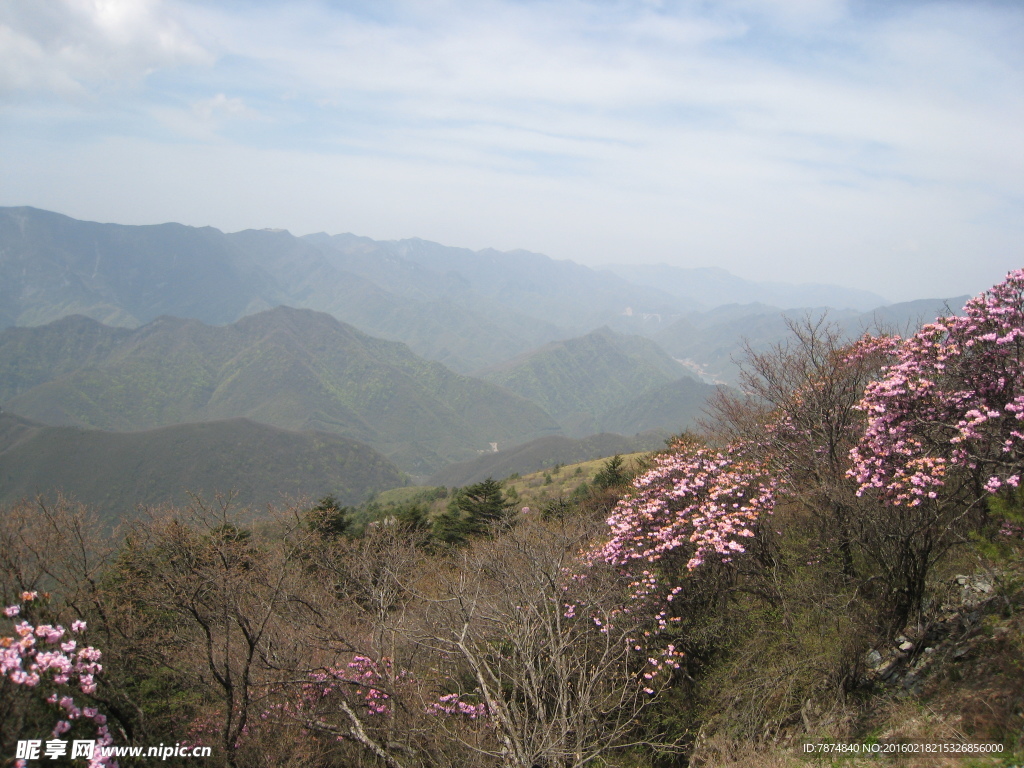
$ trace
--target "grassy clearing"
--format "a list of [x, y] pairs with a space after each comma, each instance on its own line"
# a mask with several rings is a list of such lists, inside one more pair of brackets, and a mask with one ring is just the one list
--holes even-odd
[[[515, 474], [502, 480], [508, 499], [513, 500], [518, 508], [528, 507], [532, 510], [542, 510], [549, 504], [560, 499], [569, 500], [583, 496], [592, 485], [595, 477], [605, 466], [611, 456], [569, 465], [556, 464], [547, 469], [522, 476]], [[367, 519], [381, 519], [401, 507], [415, 504], [427, 507], [429, 516], [434, 517], [445, 512], [450, 489], [441, 486], [406, 486], [378, 493], [367, 507]], [[631, 474], [645, 467], [650, 453], [638, 452], [622, 456], [626, 468]]]
[[[568, 499], [579, 494], [593, 483], [594, 478], [606, 464], [610, 457], [564, 466], [556, 465], [546, 470], [519, 477], [513, 476], [505, 480], [505, 485], [509, 494], [519, 499], [520, 506], [528, 506], [532, 509], [539, 509], [551, 502], [560, 498]], [[645, 465], [650, 454], [641, 452], [623, 456], [627, 469], [635, 472]]]

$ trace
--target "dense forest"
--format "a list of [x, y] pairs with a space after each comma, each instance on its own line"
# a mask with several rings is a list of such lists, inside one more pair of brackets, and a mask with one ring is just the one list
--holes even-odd
[[[680, 435], [640, 464], [612, 458], [578, 492], [526, 509], [495, 479], [398, 505], [369, 525], [336, 499], [256, 514], [226, 497], [151, 510], [110, 537], [89, 510], [68, 500], [20, 502], [0, 516], [0, 592], [6, 606], [0, 689], [0, 752], [7, 758], [26, 740], [95, 740], [94, 764], [113, 764], [98, 747], [169, 744], [212, 747], [211, 766], [497, 766], [508, 767], [800, 765], [803, 744], [961, 744], [978, 766], [1024, 760], [1024, 489], [1024, 273], [1022, 269], [952, 314], [907, 337], [868, 335], [851, 344], [828, 321], [793, 321], [789, 342], [747, 352], [739, 390], [719, 389], [702, 429]], [[965, 764], [957, 757], [916, 756], [907, 765]]]

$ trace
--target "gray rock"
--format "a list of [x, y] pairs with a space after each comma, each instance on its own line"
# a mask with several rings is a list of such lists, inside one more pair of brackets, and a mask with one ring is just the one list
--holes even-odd
[[884, 680], [890, 678], [897, 672], [898, 664], [899, 659], [891, 659], [877, 670], [879, 677]]

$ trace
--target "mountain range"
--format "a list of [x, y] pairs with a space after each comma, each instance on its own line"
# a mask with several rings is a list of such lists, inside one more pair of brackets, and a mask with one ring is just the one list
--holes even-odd
[[[382, 242], [350, 234], [294, 236], [283, 229], [234, 232], [172, 224], [133, 226], [78, 221], [60, 214], [25, 207], [0, 209], [0, 398], [9, 438], [0, 502], [11, 489], [34, 493], [58, 453], [27, 447], [64, 443], [126, 460], [138, 452], [140, 464], [91, 466], [89, 477], [106, 478], [141, 473], [152, 452], [170, 472], [175, 460], [154, 447], [159, 439], [186, 450], [185, 434], [236, 457], [227, 463], [275, 480], [279, 492], [330, 487], [353, 498], [389, 482], [458, 477], [532, 469], [538, 461], [563, 462], [609, 450], [654, 440], [694, 426], [715, 386], [735, 384], [744, 348], [759, 350], [785, 343], [791, 322], [828, 313], [829, 321], [851, 339], [868, 329], [905, 330], [962, 306], [964, 298], [889, 304], [875, 294], [832, 286], [751, 282], [720, 270], [619, 264], [599, 270], [525, 251], [473, 251], [415, 239]], [[259, 469], [239, 456], [245, 442], [220, 433], [280, 446], [293, 440], [295, 455], [308, 456], [310, 441], [347, 440], [348, 470], [324, 475], [324, 484], [291, 483], [275, 469]], [[178, 468], [172, 474], [207, 490], [259, 483], [225, 469], [214, 482]], [[82, 486], [88, 498], [99, 498], [85, 475], [73, 475]], [[295, 468], [267, 453], [258, 461]], [[366, 465], [366, 483], [350, 474]], [[136, 499], [155, 498], [139, 485]]]
[[228, 235], [212, 228], [193, 228], [175, 224], [136, 226], [84, 222], [34, 208], [4, 208], [0, 210], [0, 276], [0, 326], [40, 324], [79, 313], [107, 324], [136, 328], [163, 315], [197, 319], [210, 324], [225, 324], [278, 304], [324, 311], [375, 336], [406, 342], [414, 352], [463, 372], [493, 364], [551, 340], [589, 331], [630, 304], [665, 312], [672, 303], [671, 297], [577, 265], [527, 253], [474, 252], [416, 240], [382, 244], [351, 236], [297, 238], [284, 231], [250, 230]]
[[[23, 207], [0, 209], [0, 327], [38, 325], [78, 313], [107, 324], [135, 328], [165, 314], [220, 325], [280, 305], [323, 311], [374, 336], [406, 343], [414, 352], [465, 374], [497, 364], [549, 342], [584, 335], [605, 324], [622, 333], [652, 336], [685, 314], [706, 310], [709, 298], [724, 295], [732, 302], [773, 301], [785, 286], [749, 282], [712, 269], [716, 289], [706, 280], [708, 271], [658, 267], [653, 276], [640, 267], [599, 270], [529, 252], [470, 251], [417, 239], [382, 242], [347, 234], [294, 236], [282, 230], [248, 230], [232, 234], [174, 224], [130, 226], [79, 221], [56, 213]], [[791, 286], [790, 300], [828, 296], [834, 306], [860, 307], [885, 300], [860, 291], [819, 285], [810, 292]]]
[[106, 430], [135, 431], [176, 424], [243, 417], [285, 429], [327, 431], [370, 444], [411, 474], [428, 474], [448, 463], [469, 458], [493, 444], [513, 444], [560, 431], [557, 423], [538, 406], [492, 384], [452, 372], [439, 363], [422, 360], [402, 344], [373, 338], [323, 313], [278, 306], [225, 326], [208, 326], [197, 320], [161, 317], [135, 330], [109, 328], [79, 315], [36, 328], [9, 328], [0, 333], [0, 399], [7, 411], [51, 425], [72, 425]]

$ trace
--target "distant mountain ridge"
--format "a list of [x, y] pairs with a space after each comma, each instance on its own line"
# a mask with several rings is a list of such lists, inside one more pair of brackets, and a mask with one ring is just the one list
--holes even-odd
[[302, 498], [315, 500], [331, 493], [344, 504], [359, 504], [374, 492], [403, 484], [400, 470], [369, 446], [325, 432], [294, 432], [242, 419], [170, 426], [146, 431], [123, 433], [41, 425], [8, 413], [0, 413], [0, 505], [43, 494], [51, 499], [60, 491], [88, 505], [113, 524], [134, 515], [138, 506], [188, 503], [192, 492], [212, 503], [215, 494], [234, 494], [234, 504], [256, 507]]
[[767, 304], [783, 309], [826, 306], [841, 309], [870, 310], [890, 303], [884, 297], [868, 291], [823, 284], [791, 284], [771, 282], [755, 282], [738, 277], [720, 268], [684, 268], [662, 264], [656, 265], [610, 264], [602, 268], [637, 285], [656, 288], [689, 303], [696, 309], [705, 310], [727, 304]]
[[707, 396], [714, 392], [715, 388], [692, 380], [686, 385], [689, 396], [683, 399], [669, 397], [665, 422], [658, 424], [637, 420], [637, 398], [689, 375], [685, 368], [650, 340], [642, 337], [619, 334], [604, 326], [584, 336], [551, 343], [499, 365], [477, 372], [481, 378], [501, 386], [537, 404], [554, 417], [570, 436], [579, 437], [607, 430], [609, 418], [616, 423], [613, 431], [630, 434], [654, 428], [675, 428], [691, 424]]
[[652, 336], [680, 318], [715, 303], [758, 302], [862, 307], [883, 298], [830, 286], [793, 286], [751, 283], [721, 270], [694, 270], [638, 265], [616, 266], [613, 273], [525, 251], [467, 250], [416, 239], [382, 242], [347, 234], [294, 236], [283, 230], [250, 230], [229, 234], [213, 229], [171, 224], [132, 226], [78, 221], [60, 214], [22, 207], [0, 209], [0, 327], [41, 325], [71, 314], [83, 314], [106, 324], [134, 328], [167, 314], [219, 326], [279, 305], [323, 311], [370, 334], [408, 344], [414, 352], [463, 373], [495, 365], [552, 341], [586, 334], [605, 324], [622, 333]]
[[569, 262], [557, 262], [539, 254], [475, 252], [415, 240], [384, 244], [351, 236], [298, 238], [285, 231], [251, 230], [230, 234], [175, 224], [132, 226], [78, 221], [56, 213], [25, 207], [0, 209], [0, 327], [38, 325], [76, 313], [113, 325], [135, 328], [165, 314], [220, 325], [281, 304], [324, 311], [371, 334], [408, 343], [415, 352], [464, 372], [503, 360], [549, 340], [591, 330], [595, 321], [614, 317], [629, 303], [665, 310], [672, 298]]
[[560, 329], [563, 336], [585, 333], [617, 316], [627, 307], [635, 305], [651, 312], [669, 312], [679, 308], [671, 296], [654, 287], [639, 286], [627, 280], [569, 261], [559, 261], [544, 255], [522, 250], [504, 252], [488, 249], [478, 251], [446, 246], [417, 238], [387, 242], [378, 242], [348, 234], [331, 236], [319, 234], [302, 238], [322, 245], [348, 270], [379, 283], [385, 284], [404, 295], [451, 296], [467, 295], [484, 299], [481, 308], [503, 307], [520, 315], [541, 318]]
[[[438, 363], [422, 360], [401, 344], [371, 337], [323, 313], [282, 307], [252, 315], [227, 326], [208, 326], [198, 321], [163, 317], [133, 331], [101, 327], [87, 318], [71, 318], [40, 328], [8, 328], [0, 333], [0, 400], [6, 410], [44, 423], [126, 431], [148, 429], [166, 425], [242, 417], [287, 429], [330, 431], [372, 445], [408, 472], [425, 475], [448, 463], [472, 457], [490, 445], [516, 443], [559, 431], [558, 425], [539, 407], [490, 383], [453, 373]], [[62, 352], [68, 349], [86, 364], [75, 369]], [[96, 339], [92, 346], [66, 339]]]

